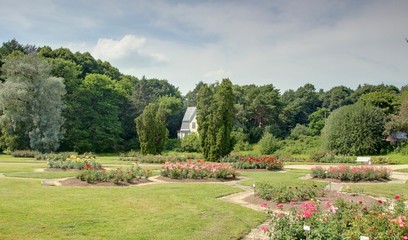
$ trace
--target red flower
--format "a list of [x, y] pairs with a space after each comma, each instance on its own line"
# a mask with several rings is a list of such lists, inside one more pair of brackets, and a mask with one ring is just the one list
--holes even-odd
[[267, 207], [267, 203], [265, 202], [261, 204], [261, 207]]
[[359, 200], [358, 204], [362, 204], [364, 202], [360, 201]]
[[401, 196], [397, 195], [395, 196], [395, 200], [397, 200], [401, 198], [399, 197]]
[[380, 204], [384, 203], [381, 201], [383, 200], [381, 200], [376, 201]]
[[268, 226], [266, 225], [262, 225], [260, 228], [262, 231], [267, 232], [268, 230]]

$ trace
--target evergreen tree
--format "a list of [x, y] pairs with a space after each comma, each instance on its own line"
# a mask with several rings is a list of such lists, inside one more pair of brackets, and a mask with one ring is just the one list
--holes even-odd
[[211, 161], [215, 161], [224, 156], [228, 155], [233, 150], [233, 142], [231, 136], [232, 129], [234, 122], [234, 95], [232, 89], [232, 82], [228, 79], [224, 79], [220, 85], [202, 86], [198, 96], [197, 112], [198, 132], [199, 130], [200, 141], [205, 159]]
[[166, 110], [158, 105], [159, 104], [151, 103], [147, 106], [146, 106], [143, 112], [140, 116], [135, 119], [136, 127], [139, 138], [141, 150], [142, 154], [159, 154], [163, 151], [164, 145], [168, 135], [168, 131], [166, 127]]

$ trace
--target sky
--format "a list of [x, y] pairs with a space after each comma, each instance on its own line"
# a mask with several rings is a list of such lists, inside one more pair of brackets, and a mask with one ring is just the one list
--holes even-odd
[[108, 61], [123, 73], [139, 77], [166, 79], [184, 94], [193, 89], [198, 82], [213, 83], [227, 77], [235, 84], [243, 85], [252, 84], [259, 85], [272, 84], [282, 92], [311, 83], [318, 89], [327, 90], [335, 86], [344, 85], [354, 89], [360, 84], [391, 84], [399, 87], [408, 85], [408, 0], [402, 0], [247, 0], [215, 1], [175, 0], [39, 0], [0, 0], [0, 42], [5, 42], [14, 38], [22, 44], [33, 44], [40, 47], [46, 45], [54, 48], [65, 47], [72, 51], [89, 52], [97, 59]]

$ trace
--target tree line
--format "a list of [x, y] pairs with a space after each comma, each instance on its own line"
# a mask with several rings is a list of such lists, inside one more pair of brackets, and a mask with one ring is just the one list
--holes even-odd
[[[176, 138], [186, 106], [197, 106], [198, 110], [199, 130], [202, 147], [209, 145], [216, 147], [202, 148], [206, 156], [212, 159], [228, 153], [238, 144], [243, 145], [257, 143], [266, 133], [281, 139], [302, 135], [327, 137], [327, 148], [340, 148], [337, 144], [330, 144], [331, 133], [337, 129], [328, 126], [333, 122], [338, 125], [336, 121], [347, 121], [344, 119], [336, 120], [336, 115], [343, 116], [349, 115], [337, 113], [344, 107], [358, 105], [363, 114], [379, 116], [381, 134], [375, 138], [385, 138], [385, 133], [403, 131], [406, 127], [406, 108], [403, 91], [406, 87], [401, 88], [391, 85], [361, 85], [354, 89], [343, 86], [337, 86], [327, 90], [317, 90], [313, 84], [306, 84], [295, 90], [282, 92], [271, 84], [261, 86], [251, 85], [234, 85], [227, 79], [215, 84], [198, 83], [194, 89], [183, 96], [177, 88], [165, 80], [140, 78], [123, 74], [108, 62], [94, 59], [89, 53], [72, 52], [66, 48], [53, 49], [47, 46], [22, 45], [14, 39], [4, 43], [0, 49], [0, 80], [1, 128], [0, 145], [2, 149], [33, 149], [41, 151], [113, 152], [126, 151], [133, 149], [150, 149], [155, 153], [160, 153], [166, 140]], [[370, 152], [378, 152], [382, 147], [377, 146]], [[366, 153], [366, 150], [353, 153]]]

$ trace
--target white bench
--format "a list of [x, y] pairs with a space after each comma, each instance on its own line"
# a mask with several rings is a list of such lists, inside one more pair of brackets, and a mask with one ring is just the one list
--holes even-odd
[[371, 159], [371, 157], [357, 157], [357, 158], [356, 162], [358, 163], [362, 162], [360, 163], [365, 163], [369, 165], [370, 165], [372, 164]]

